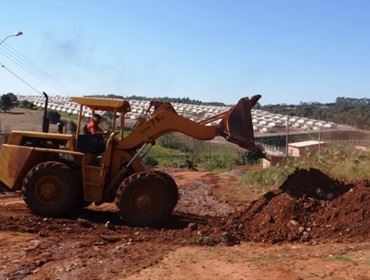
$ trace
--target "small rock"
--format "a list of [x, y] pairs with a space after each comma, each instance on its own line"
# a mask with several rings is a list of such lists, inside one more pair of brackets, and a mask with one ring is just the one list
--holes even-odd
[[195, 223], [189, 223], [188, 228], [193, 231], [197, 229], [198, 227], [199, 226]]
[[315, 240], [311, 240], [310, 244], [314, 246], [318, 245], [318, 242]]
[[35, 263], [36, 266], [39, 267], [43, 265], [44, 263], [45, 265], [45, 261], [43, 260], [36, 260]]
[[218, 242], [215, 240], [216, 239], [210, 236], [205, 236], [204, 238], [200, 239], [200, 243], [201, 245], [212, 246], [216, 245]]
[[100, 235], [100, 237], [104, 240], [108, 242], [114, 243], [121, 240], [122, 239], [118, 236], [104, 235]]
[[114, 249], [114, 252], [117, 253], [125, 253], [129, 250], [127, 250], [127, 245], [123, 244], [119, 244], [121, 245], [117, 245]]
[[310, 238], [309, 233], [306, 231], [305, 230], [302, 234], [301, 240], [304, 241], [308, 241]]
[[288, 224], [290, 224], [294, 226], [299, 225], [299, 223], [295, 220], [290, 220]]
[[330, 200], [334, 198], [334, 194], [332, 193], [328, 193], [326, 197], [327, 197], [328, 200]]
[[221, 238], [222, 242], [226, 244], [227, 246], [231, 246], [239, 243], [239, 242], [231, 233], [227, 232], [223, 232], [221, 236]]
[[238, 229], [242, 229], [244, 226], [243, 222], [242, 224], [241, 222], [238, 226]]
[[38, 231], [39, 230], [35, 227], [30, 227], [26, 229], [26, 232], [29, 233], [37, 233]]
[[300, 233], [303, 233], [305, 229], [304, 228], [303, 226], [300, 226], [298, 229]]
[[309, 228], [308, 226], [306, 229], [307, 232], [310, 232], [311, 230], [310, 226]]
[[287, 225], [288, 228], [292, 231], [296, 231], [299, 226], [300, 226], [298, 222], [295, 220], [290, 220]]
[[92, 228], [94, 226], [90, 221], [83, 219], [79, 219], [81, 218], [77, 219], [78, 223], [81, 227], [88, 228]]
[[113, 224], [109, 221], [108, 220], [105, 224], [105, 228], [106, 228], [110, 230], [114, 230], [115, 229], [115, 225]]
[[41, 230], [38, 232], [38, 236], [41, 237], [47, 237], [50, 235], [45, 231]]

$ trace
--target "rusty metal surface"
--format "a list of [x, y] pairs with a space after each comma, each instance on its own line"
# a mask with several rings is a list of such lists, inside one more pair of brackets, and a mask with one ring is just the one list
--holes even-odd
[[225, 137], [228, 141], [238, 145], [243, 148], [250, 149], [255, 146], [254, 139], [252, 119], [251, 113], [251, 109], [257, 102], [260, 99], [261, 95], [257, 95], [250, 98], [246, 97], [239, 100], [236, 106], [231, 109], [230, 113], [227, 118], [225, 128], [228, 135]]
[[32, 152], [32, 148], [24, 147], [13, 146], [4, 144], [1, 148], [0, 153], [0, 179], [5, 185], [11, 189], [13, 189], [18, 178], [25, 164], [28, 160]]

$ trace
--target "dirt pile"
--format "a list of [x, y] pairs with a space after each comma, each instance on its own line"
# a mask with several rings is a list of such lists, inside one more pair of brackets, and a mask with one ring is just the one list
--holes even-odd
[[280, 188], [272, 192], [268, 192], [259, 199], [255, 201], [243, 212], [231, 218], [231, 226], [234, 233], [239, 232], [240, 238], [242, 239], [260, 242], [302, 241], [306, 242], [329, 241], [361, 241], [370, 239], [370, 184], [367, 180], [357, 184], [348, 185], [332, 179], [317, 169], [297, 170], [287, 178]]

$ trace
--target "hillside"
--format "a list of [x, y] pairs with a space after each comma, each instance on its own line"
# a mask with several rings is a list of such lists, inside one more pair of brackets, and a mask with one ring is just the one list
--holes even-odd
[[362, 129], [370, 129], [370, 98], [354, 98], [338, 97], [335, 103], [320, 103], [316, 102], [312, 103], [301, 103], [298, 105], [281, 104], [260, 106], [261, 109], [275, 113], [286, 114], [329, 121], [337, 123], [350, 125]]

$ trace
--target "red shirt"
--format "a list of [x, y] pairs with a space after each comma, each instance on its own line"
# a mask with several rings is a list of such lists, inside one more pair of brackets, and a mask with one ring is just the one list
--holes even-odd
[[87, 130], [90, 134], [94, 135], [96, 131], [97, 132], [103, 131], [97, 123], [92, 120], [87, 124]]

